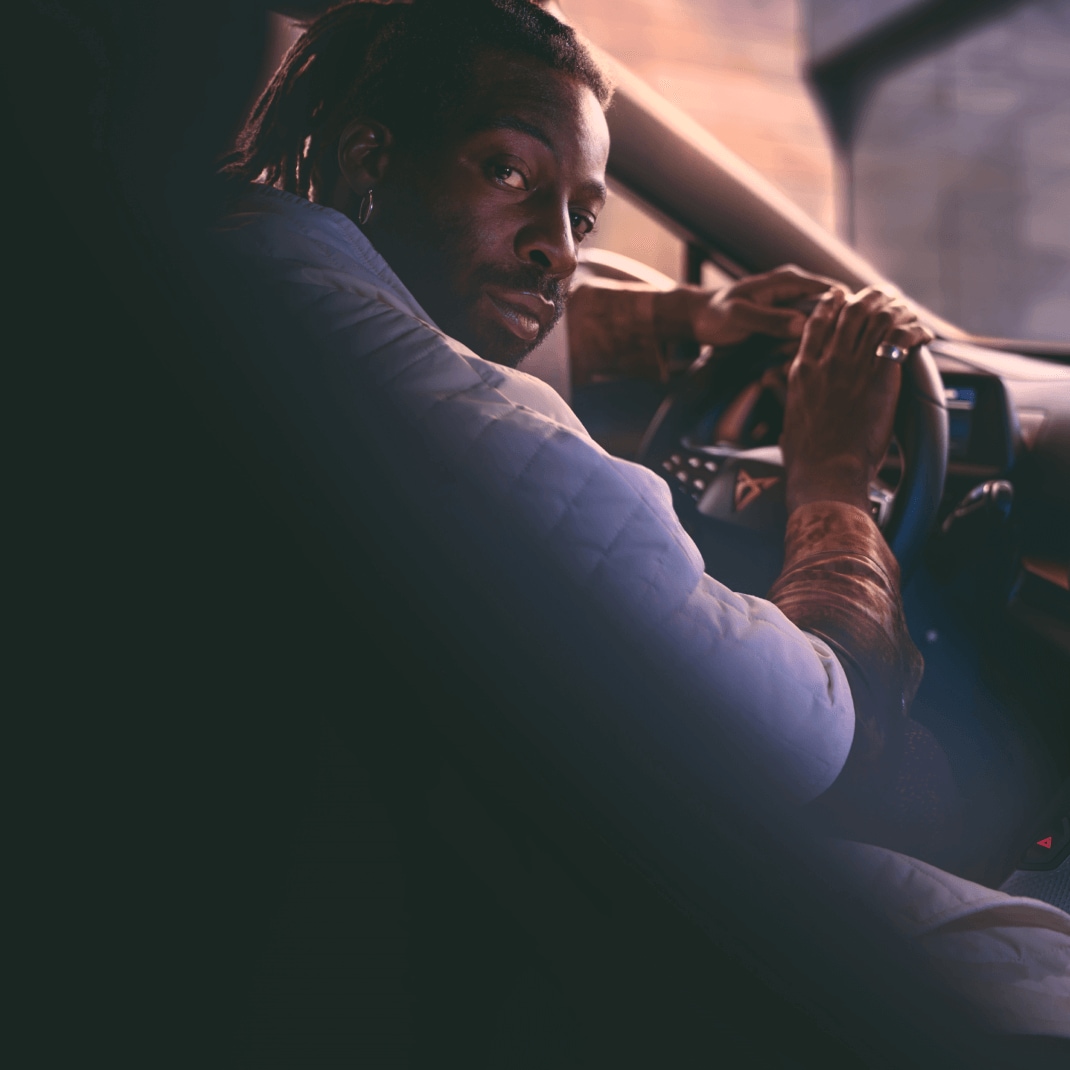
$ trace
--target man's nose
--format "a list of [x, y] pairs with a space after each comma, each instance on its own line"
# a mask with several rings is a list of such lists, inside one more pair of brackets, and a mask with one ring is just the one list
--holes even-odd
[[527, 263], [535, 263], [548, 275], [560, 278], [569, 278], [577, 268], [577, 251], [567, 204], [548, 200], [534, 206], [538, 211], [525, 224], [517, 235], [516, 250], [518, 258]]

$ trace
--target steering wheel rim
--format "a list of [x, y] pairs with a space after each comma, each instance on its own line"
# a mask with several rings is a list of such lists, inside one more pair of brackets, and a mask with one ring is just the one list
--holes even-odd
[[[774, 342], [759, 336], [733, 348], [735, 361], [725, 361], [723, 349], [715, 360], [708, 346], [657, 410], [640, 444], [636, 460], [663, 476], [674, 491], [674, 503], [681, 521], [697, 543], [712, 576], [745, 593], [764, 595], [781, 569], [784, 530], [787, 520], [782, 463], [778, 447], [756, 450], [695, 446], [687, 441], [687, 432], [728, 388], [724, 368], [763, 368]], [[894, 430], [903, 469], [882, 531], [900, 566], [901, 586], [905, 586], [921, 558], [926, 536], [936, 520], [946, 477], [948, 450], [948, 420], [941, 379], [931, 352], [924, 346], [912, 351], [904, 366]]]

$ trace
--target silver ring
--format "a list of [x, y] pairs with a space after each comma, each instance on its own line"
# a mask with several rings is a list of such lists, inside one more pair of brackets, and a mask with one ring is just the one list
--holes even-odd
[[884, 342], [877, 347], [875, 354], [877, 358], [888, 359], [895, 363], [903, 363], [908, 357], [909, 351], [893, 344]]

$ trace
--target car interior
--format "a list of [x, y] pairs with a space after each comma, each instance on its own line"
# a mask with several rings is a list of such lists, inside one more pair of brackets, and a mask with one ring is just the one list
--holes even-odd
[[[1052, 1037], [989, 1037], [855, 904], [848, 908], [804, 866], [807, 848], [729, 803], [713, 823], [675, 830], [708, 854], [687, 870], [631, 853], [627, 836], [488, 729], [477, 711], [529, 700], [515, 664], [484, 680], [458, 654], [465, 628], [448, 637], [387, 559], [375, 530], [348, 535], [344, 551], [298, 461], [288, 462], [200, 266], [197, 237], [215, 207], [213, 164], [247, 109], [272, 57], [268, 17], [308, 17], [326, 4], [92, 2], [19, 5], [8, 63], [9, 303], [19, 433], [17, 542], [21, 688], [44, 758], [26, 797], [35, 865], [32, 973], [46, 997], [40, 1051], [72, 1047], [140, 1066], [1065, 1066], [1067, 1044]], [[913, 711], [947, 751], [966, 810], [962, 841], [935, 865], [994, 888], [1011, 878], [1018, 894], [1038, 894], [1070, 846], [1070, 345], [979, 340], [922, 309], [938, 337], [913, 364], [872, 509], [903, 567], [906, 616], [927, 668]], [[571, 391], [573, 409], [607, 451], [649, 466], [669, 483], [679, 517], [720, 580], [761, 596], [778, 573], [784, 502], [770, 492], [740, 527], [724, 509], [723, 476], [744, 463], [755, 478], [776, 476], [782, 402], [764, 374], [784, 358], [760, 339], [721, 354], [679, 347], [667, 382], [602, 381]], [[876, 270], [620, 64], [607, 58], [618, 84], [610, 120], [612, 188], [685, 243], [689, 282], [729, 279], [791, 262], [858, 287], [882, 281]], [[586, 251], [585, 276], [672, 285], [650, 265], [610, 249]], [[553, 385], [567, 383], [567, 322], [526, 365]]]
[[[1070, 383], [1067, 347], [986, 340], [982, 344], [929, 312], [937, 337], [931, 346], [932, 378], [905, 386], [894, 441], [870, 503], [901, 565], [909, 626], [926, 659], [926, 674], [914, 714], [936, 733], [955, 764], [972, 814], [960, 856], [943, 864], [973, 879], [998, 886], [1039, 831], [1060, 828], [1061, 788], [1067, 777], [1066, 695], [1068, 582], [1067, 429]], [[762, 374], [784, 358], [756, 339], [740, 353], [685, 355], [671, 384], [603, 383], [580, 388], [572, 403], [604, 448], [658, 470], [674, 489], [676, 510], [715, 574], [736, 589], [763, 595], [779, 572], [779, 535], [769, 538], [769, 559], [760, 558], [756, 515], [734, 514], [746, 528], [733, 532], [707, 468], [744, 454], [756, 471], [776, 471], [782, 405]], [[689, 120], [617, 64], [618, 95], [610, 119], [612, 137], [611, 174], [633, 198], [664, 219], [688, 241], [693, 283], [702, 283], [704, 260], [731, 278], [793, 262], [859, 287], [882, 281], [852, 250], [817, 228], [783, 197]], [[595, 249], [585, 253], [593, 274], [672, 285], [620, 256]], [[912, 394], [932, 410], [907, 419]], [[936, 458], [930, 472], [911, 471], [931, 455]], [[718, 192], [696, 204], [698, 189]]]

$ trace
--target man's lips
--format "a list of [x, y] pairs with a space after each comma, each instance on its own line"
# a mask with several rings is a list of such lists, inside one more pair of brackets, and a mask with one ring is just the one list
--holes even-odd
[[556, 311], [554, 304], [534, 291], [510, 290], [496, 288], [492, 290], [488, 288], [485, 292], [493, 309], [506, 327], [523, 340], [529, 342], [534, 341], [542, 330], [553, 322]]

